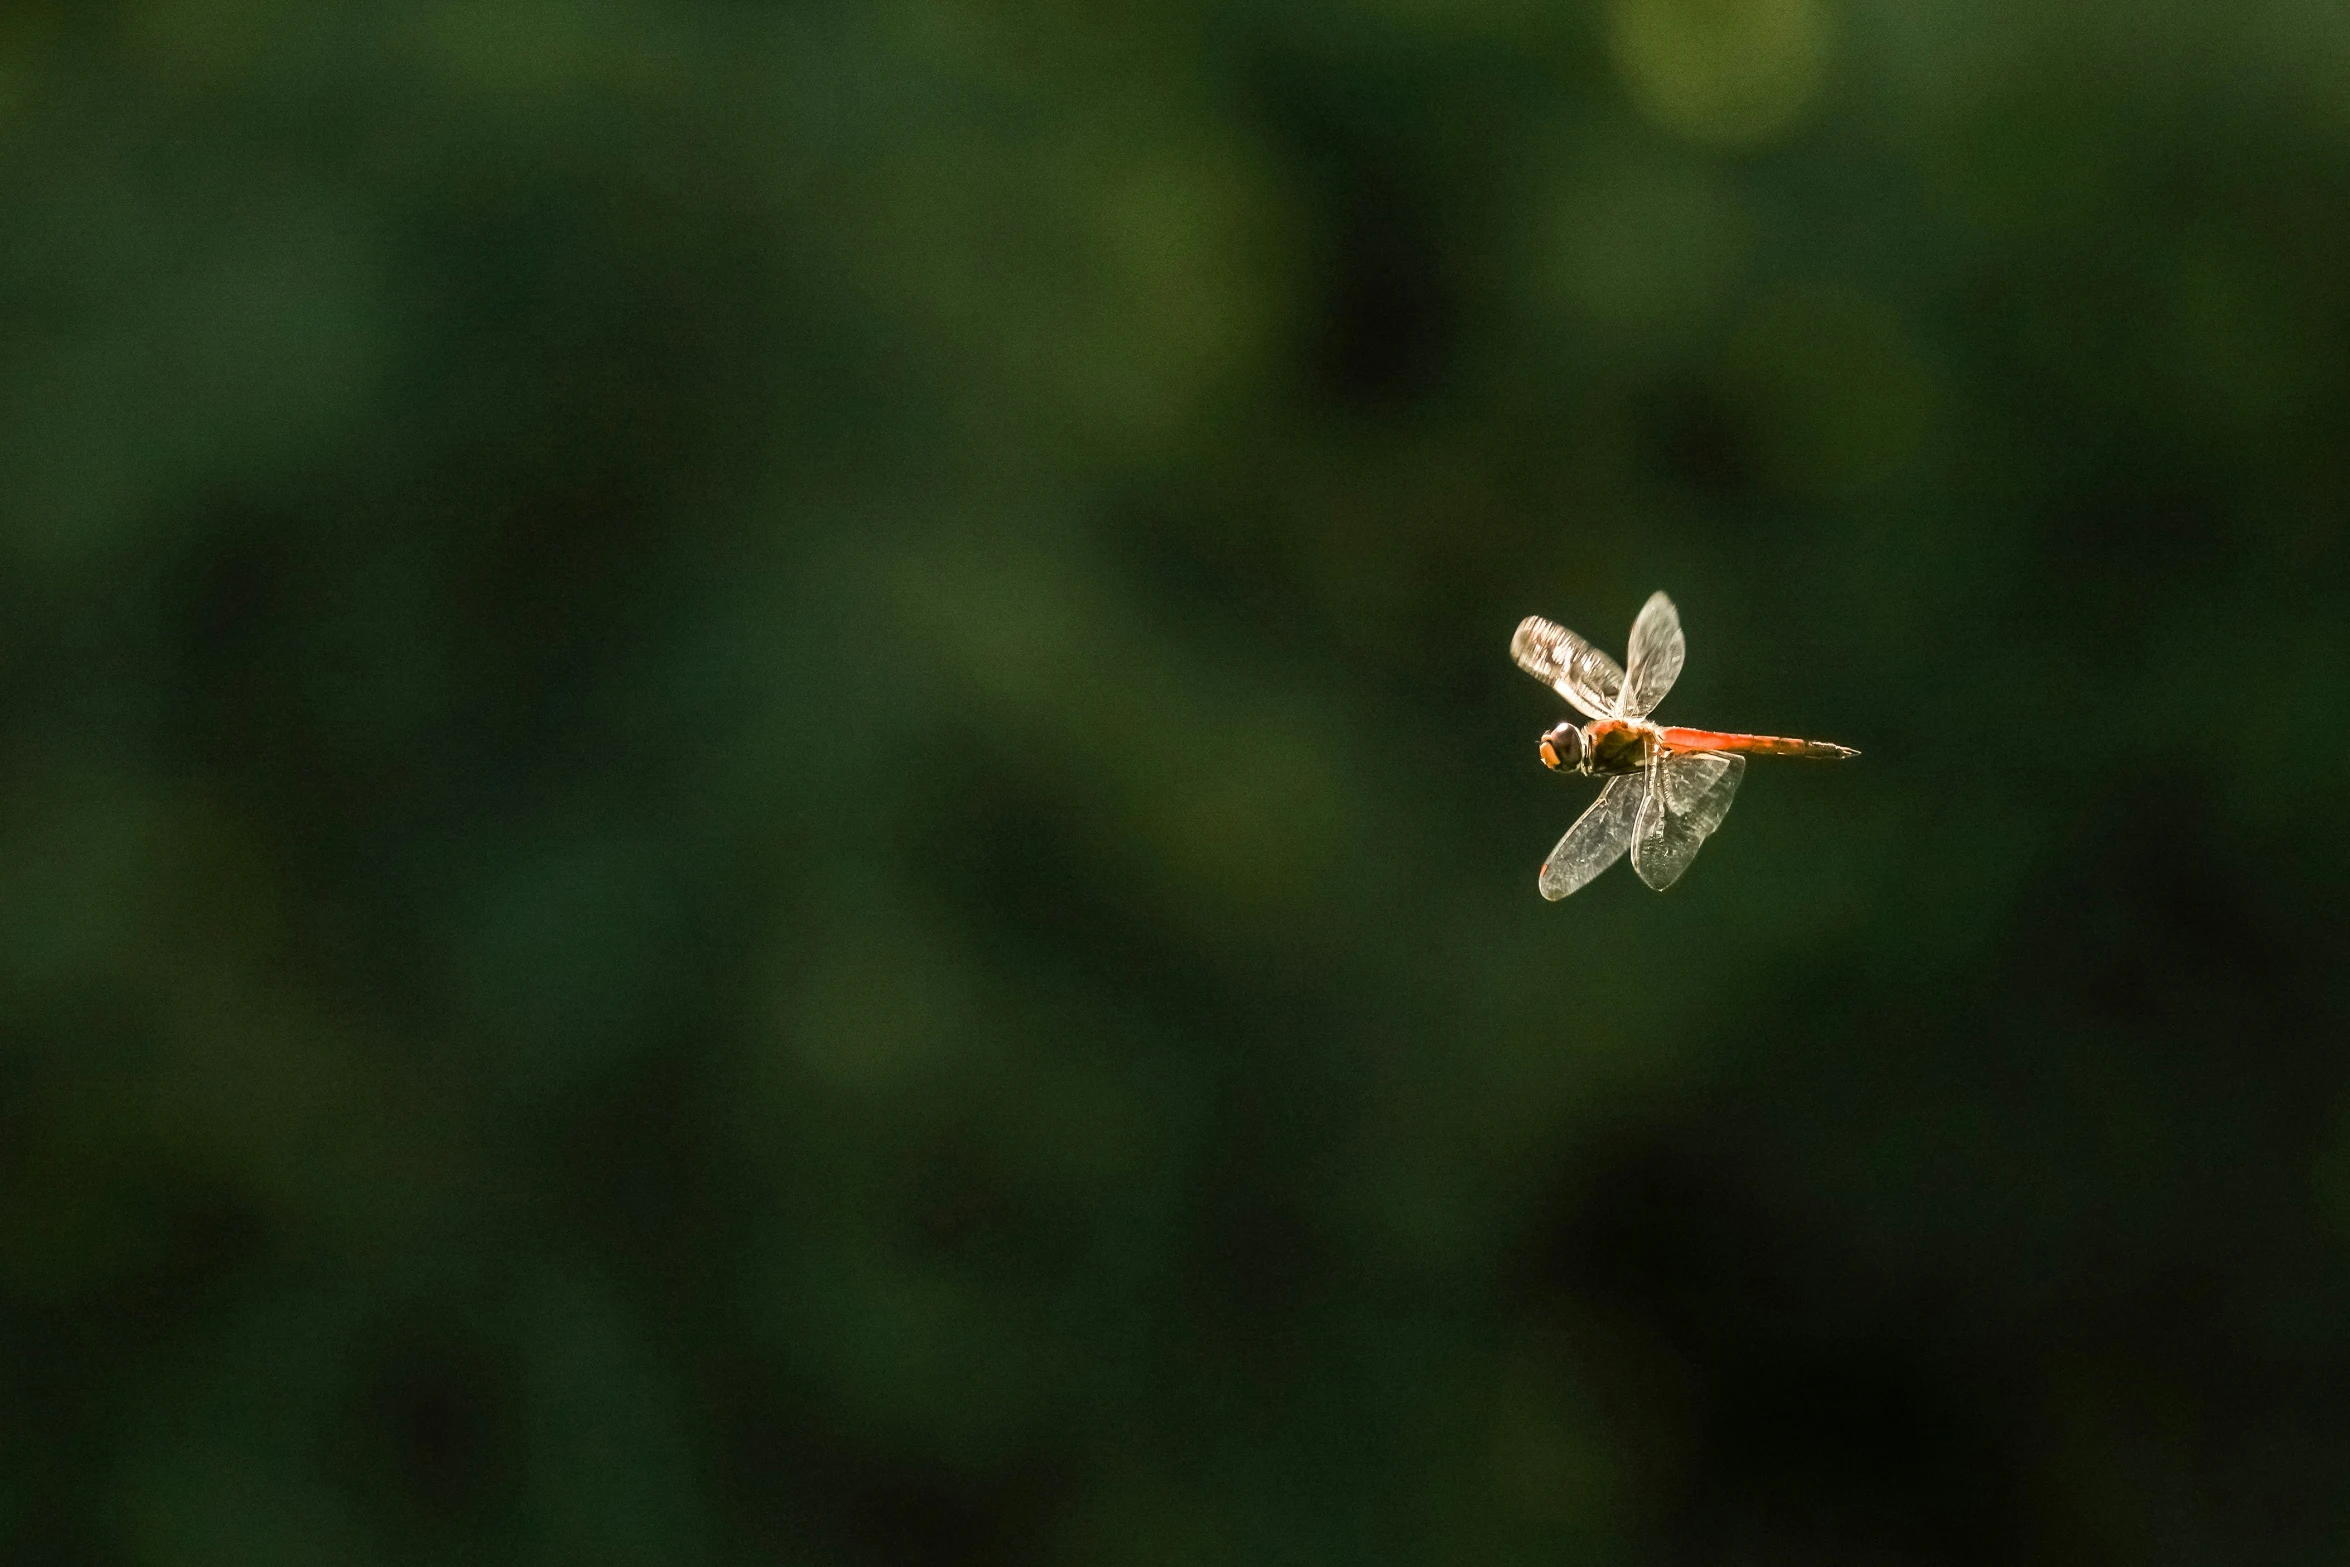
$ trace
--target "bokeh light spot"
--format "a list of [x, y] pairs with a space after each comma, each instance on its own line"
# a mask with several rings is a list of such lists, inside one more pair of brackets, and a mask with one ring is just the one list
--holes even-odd
[[1768, 141], [1786, 131], [1816, 99], [1825, 80], [1831, 51], [1830, 22], [1817, 0], [1614, 0], [1609, 9], [1608, 40], [1619, 74], [1642, 111], [1662, 128], [1707, 145], [1742, 146]]

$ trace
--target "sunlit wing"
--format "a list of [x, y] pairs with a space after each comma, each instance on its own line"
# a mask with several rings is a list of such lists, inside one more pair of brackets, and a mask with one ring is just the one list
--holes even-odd
[[1636, 619], [1628, 643], [1627, 672], [1621, 691], [1621, 711], [1610, 716], [1645, 718], [1661, 701], [1676, 680], [1685, 660], [1685, 642], [1674, 603], [1661, 591], [1650, 595]]
[[1520, 667], [1551, 687], [1590, 719], [1613, 716], [1623, 686], [1624, 672], [1613, 659], [1574, 633], [1544, 619], [1530, 616], [1519, 625], [1512, 639], [1511, 654]]
[[1643, 798], [1644, 773], [1612, 777], [1556, 846], [1542, 868], [1538, 886], [1544, 898], [1556, 901], [1573, 893], [1609, 867], [1630, 846]]
[[1630, 850], [1635, 871], [1648, 886], [1660, 891], [1672, 885], [1691, 864], [1703, 842], [1725, 818], [1745, 768], [1745, 758], [1734, 754], [1694, 753], [1668, 757], [1641, 773], [1622, 781], [1640, 785], [1640, 804]]

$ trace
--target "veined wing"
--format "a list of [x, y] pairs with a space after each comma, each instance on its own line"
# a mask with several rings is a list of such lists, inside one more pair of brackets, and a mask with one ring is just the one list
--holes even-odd
[[1607, 869], [1630, 846], [1643, 799], [1643, 773], [1612, 777], [1556, 846], [1542, 868], [1538, 886], [1544, 898], [1554, 901], [1568, 896]]
[[1676, 680], [1685, 660], [1685, 642], [1674, 603], [1662, 591], [1651, 594], [1636, 619], [1628, 643], [1627, 676], [1621, 689], [1620, 710], [1608, 716], [1645, 718], [1661, 701]]
[[1704, 839], [1715, 830], [1726, 815], [1746, 766], [1743, 755], [1706, 752], [1669, 756], [1630, 780], [1642, 784], [1640, 810], [1630, 851], [1635, 871], [1648, 886], [1661, 891], [1674, 883], [1693, 860]]
[[1614, 715], [1624, 682], [1624, 672], [1610, 657], [1569, 630], [1532, 615], [1521, 622], [1512, 639], [1511, 654], [1520, 667], [1551, 687], [1587, 717], [1597, 719]]

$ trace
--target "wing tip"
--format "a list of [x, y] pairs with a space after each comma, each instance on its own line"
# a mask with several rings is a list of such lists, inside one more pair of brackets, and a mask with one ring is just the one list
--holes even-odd
[[[1653, 891], [1663, 893], [1676, 884], [1688, 868], [1688, 859], [1669, 867], [1653, 867], [1636, 854], [1633, 859], [1633, 869], [1639, 880]], [[1689, 859], [1695, 858], [1693, 851]]]

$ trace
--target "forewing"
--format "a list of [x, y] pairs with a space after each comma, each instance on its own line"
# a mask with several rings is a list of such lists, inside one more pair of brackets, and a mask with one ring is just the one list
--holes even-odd
[[1627, 659], [1627, 675], [1622, 688], [1622, 711], [1614, 716], [1644, 718], [1661, 702], [1679, 675], [1685, 659], [1685, 642], [1675, 606], [1662, 591], [1652, 594], [1637, 617], [1630, 636]]
[[1629, 847], [1642, 800], [1642, 775], [1625, 775], [1612, 778], [1559, 842], [1540, 871], [1539, 889], [1545, 898], [1555, 901], [1570, 895], [1608, 868]]
[[1613, 659], [1574, 633], [1544, 619], [1530, 616], [1519, 625], [1512, 639], [1511, 654], [1520, 667], [1551, 687], [1589, 718], [1603, 718], [1613, 714], [1623, 686], [1624, 672]]
[[1711, 752], [1670, 756], [1640, 775], [1643, 784], [1640, 808], [1631, 850], [1634, 870], [1647, 885], [1661, 891], [1675, 882], [1692, 862], [1702, 843], [1725, 818], [1746, 765], [1744, 757]]

